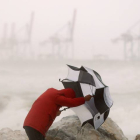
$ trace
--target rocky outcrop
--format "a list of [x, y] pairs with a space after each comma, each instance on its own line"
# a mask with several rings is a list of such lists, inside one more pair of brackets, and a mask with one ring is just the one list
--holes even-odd
[[[113, 122], [109, 117], [102, 126], [97, 130], [96, 130], [92, 128], [94, 127], [87, 123], [82, 128], [79, 120], [78, 117], [73, 115], [74, 116], [68, 116], [63, 118], [58, 122], [53, 123], [53, 124], [50, 128], [46, 134], [46, 140], [127, 140], [122, 131], [115, 122]], [[28, 140], [27, 135], [26, 137], [25, 131], [16, 130], [14, 131], [8, 128], [4, 128], [0, 130], [0, 140]], [[134, 140], [140, 140], [140, 135], [137, 135], [136, 139]]]
[[92, 128], [94, 127], [87, 123], [82, 127], [81, 128], [80, 122], [78, 118], [79, 117], [72, 115], [74, 116], [68, 116], [63, 118], [58, 122], [54, 123], [50, 128], [46, 134], [46, 139], [49, 140], [127, 140], [127, 139], [124, 135], [122, 131], [115, 122], [113, 122], [109, 117], [102, 126], [97, 130], [96, 130]]
[[16, 130], [14, 131], [9, 128], [4, 128], [0, 130], [0, 140], [28, 140], [28, 139], [24, 131]]
[[136, 140], [140, 140], [140, 134], [138, 134], [135, 139]]

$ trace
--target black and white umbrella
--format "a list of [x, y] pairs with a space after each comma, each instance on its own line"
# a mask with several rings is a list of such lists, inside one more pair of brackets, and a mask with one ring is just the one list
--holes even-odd
[[110, 109], [113, 104], [113, 100], [111, 98], [109, 91], [109, 87], [104, 84], [102, 80], [100, 75], [95, 71], [89, 68], [83, 66], [80, 68], [75, 67], [73, 66], [67, 65], [68, 67], [68, 74], [66, 78], [61, 81], [63, 84], [65, 88], [71, 88], [75, 91], [76, 95], [76, 97], [83, 97], [89, 94], [95, 97], [90, 100], [91, 101], [86, 101], [85, 104], [81, 105], [77, 107], [72, 107], [71, 109], [76, 113], [79, 118], [81, 122], [82, 126], [88, 122], [89, 123], [96, 129], [98, 129], [104, 122], [108, 116], [109, 114]]

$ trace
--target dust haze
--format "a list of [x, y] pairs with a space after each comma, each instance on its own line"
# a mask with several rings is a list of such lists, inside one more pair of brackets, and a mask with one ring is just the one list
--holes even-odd
[[[0, 0], [0, 121], [0, 129], [7, 127], [24, 131], [22, 127], [24, 120], [32, 104], [36, 99], [40, 95], [49, 88], [53, 87], [57, 89], [62, 89], [63, 86], [59, 79], [66, 78], [68, 70], [66, 64], [69, 64], [77, 67], [86, 66], [98, 72], [101, 76], [105, 84], [109, 86], [111, 95], [114, 101], [114, 104], [110, 112], [109, 117], [113, 119], [120, 127], [126, 136], [131, 140], [139, 133], [140, 127], [140, 101], [140, 35], [140, 1], [136, 0], [115, 0], [113, 1], [109, 0], [103, 1], [87, 0], [78, 1], [70, 0], [67, 1], [63, 0], [39, 0], [11, 0], [13, 1], [7, 0], [4, 1]], [[62, 117], [75, 113], [71, 110], [66, 110], [55, 121], [59, 121]]]

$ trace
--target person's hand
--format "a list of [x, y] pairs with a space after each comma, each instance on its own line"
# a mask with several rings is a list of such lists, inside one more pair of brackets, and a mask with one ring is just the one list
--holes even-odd
[[89, 95], [87, 95], [83, 98], [85, 98], [85, 101], [89, 101], [93, 96]]
[[56, 115], [59, 116], [61, 113], [61, 111], [59, 110]]

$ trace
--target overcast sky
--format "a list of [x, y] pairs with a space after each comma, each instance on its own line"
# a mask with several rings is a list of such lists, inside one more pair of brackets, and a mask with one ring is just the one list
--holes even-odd
[[123, 47], [123, 43], [121, 43], [117, 46], [111, 43], [110, 39], [117, 37], [138, 21], [140, 18], [140, 1], [138, 0], [79, 0], [0, 0], [0, 31], [2, 31], [3, 25], [6, 21], [9, 25], [9, 31], [11, 22], [15, 22], [17, 27], [15, 28], [20, 28], [26, 24], [30, 19], [30, 15], [33, 10], [35, 13], [35, 18], [33, 30], [33, 42], [39, 42], [49, 37], [65, 24], [72, 18], [74, 9], [77, 9], [77, 13], [75, 29], [74, 35], [75, 41], [75, 51], [78, 55], [80, 52], [79, 57], [83, 57], [82, 54], [84, 54], [85, 50], [90, 50], [86, 51], [88, 56], [92, 57], [90, 56], [97, 54], [103, 54], [107, 55], [109, 54], [113, 56], [118, 56], [118, 55], [122, 56]]

